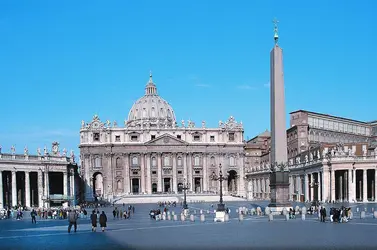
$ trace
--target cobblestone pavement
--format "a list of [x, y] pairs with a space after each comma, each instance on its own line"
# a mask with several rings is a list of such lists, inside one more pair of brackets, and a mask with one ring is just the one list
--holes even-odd
[[[96, 233], [91, 232], [91, 227], [88, 219], [79, 219], [77, 233], [67, 234], [67, 220], [38, 220], [36, 225], [31, 223], [31, 219], [27, 216], [22, 220], [0, 220], [0, 249], [149, 249], [179, 249], [186, 248], [207, 249], [211, 248], [216, 249], [258, 248], [279, 249], [288, 248], [292, 249], [313, 247], [325, 249], [350, 248], [375, 248], [377, 244], [377, 219], [372, 219], [371, 212], [367, 213], [367, 219], [360, 220], [356, 212], [355, 219], [346, 224], [319, 223], [317, 216], [308, 216], [304, 222], [299, 218], [286, 222], [280, 215], [276, 217], [269, 223], [266, 217], [246, 216], [243, 222], [239, 222], [235, 210], [240, 206], [252, 207], [249, 202], [237, 203], [227, 203], [231, 210], [230, 222], [225, 223], [213, 223], [213, 214], [206, 214], [206, 222], [199, 222], [199, 209], [211, 209], [210, 204], [200, 203], [189, 205], [192, 210], [197, 210], [196, 222], [184, 221], [155, 221], [150, 219], [148, 215], [149, 210], [157, 206], [153, 204], [143, 204], [135, 205], [136, 209], [135, 213], [130, 220], [112, 219], [112, 207], [101, 209], [105, 211], [108, 217], [108, 228], [103, 234], [98, 227]], [[365, 207], [370, 210], [376, 204], [369, 204]], [[180, 207], [170, 209], [176, 212], [180, 211]], [[359, 203], [360, 209], [364, 209], [365, 205]]]

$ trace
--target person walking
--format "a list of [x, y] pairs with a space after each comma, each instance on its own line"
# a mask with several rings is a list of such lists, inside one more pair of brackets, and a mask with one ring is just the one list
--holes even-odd
[[37, 214], [35, 210], [33, 208], [31, 212], [32, 224], [35, 223], [36, 225], [36, 218]]
[[74, 226], [74, 232], [78, 231], [77, 230], [77, 223], [78, 215], [75, 210], [69, 210], [68, 219], [69, 220], [68, 233], [72, 232], [71, 231], [72, 225]]
[[107, 227], [107, 217], [104, 211], [102, 211], [102, 213], [99, 218], [100, 227], [102, 228], [102, 232], [104, 232], [106, 227]]
[[92, 232], [96, 232], [97, 222], [97, 215], [94, 209], [93, 211], [90, 218], [91, 219], [92, 227]]

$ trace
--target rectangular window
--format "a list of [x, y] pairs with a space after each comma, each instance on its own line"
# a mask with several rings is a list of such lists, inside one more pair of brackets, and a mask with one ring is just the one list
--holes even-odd
[[195, 174], [200, 174], [200, 171], [195, 171]]
[[181, 139], [181, 135], [177, 135], [177, 139]]
[[120, 142], [120, 136], [118, 134], [116, 137], [115, 135], [115, 140], [116, 142]]
[[229, 141], [234, 141], [235, 140], [235, 136], [234, 133], [229, 133]]
[[210, 136], [210, 141], [213, 142], [215, 141], [215, 136]]
[[352, 132], [356, 134], [357, 132], [357, 126], [352, 125]]
[[343, 123], [339, 123], [339, 131], [342, 132], [344, 131], [344, 124]]
[[157, 171], [152, 171], [153, 176], [154, 175], [157, 174]]
[[366, 135], [368, 135], [369, 137], [370, 133], [370, 129], [368, 128], [366, 128]]
[[314, 127], [318, 127], [318, 119], [314, 118], [316, 119], [313, 119], [314, 125]]
[[200, 141], [200, 136], [198, 135], [194, 135], [194, 141]]
[[334, 123], [334, 130], [337, 131], [339, 130], [339, 123], [335, 122]]
[[308, 120], [308, 124], [309, 126], [313, 126], [314, 122], [313, 124], [313, 118], [309, 117]]
[[132, 171], [133, 175], [138, 175], [138, 172], [133, 172]]
[[323, 120], [321, 119], [319, 119], [319, 128], [323, 128], [324, 124], [323, 125]]
[[366, 132], [365, 127], [361, 127], [361, 134], [364, 135], [365, 135], [365, 130]]
[[100, 139], [100, 134], [98, 133], [94, 133], [93, 136], [93, 141], [99, 141]]
[[155, 139], [157, 137], [155, 135], [151, 135], [151, 140]]
[[334, 122], [330, 121], [329, 120], [329, 125], [328, 125], [330, 130], [334, 130]]
[[324, 120], [324, 129], [328, 129], [329, 127], [329, 122], [326, 120]]
[[182, 174], [182, 171], [178, 171], [178, 174]]
[[138, 141], [138, 136], [136, 135], [132, 135], [131, 137], [131, 141]]
[[361, 134], [361, 127], [359, 126], [357, 126], [357, 134]]

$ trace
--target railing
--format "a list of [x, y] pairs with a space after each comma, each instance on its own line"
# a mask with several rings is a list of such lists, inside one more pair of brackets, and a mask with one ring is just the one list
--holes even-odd
[[5, 154], [0, 154], [0, 161], [3, 160], [10, 161], [8, 160], [19, 161], [38, 161], [43, 162], [47, 161], [56, 162], [71, 162], [71, 157], [63, 156], [53, 156], [49, 155], [45, 156], [32, 155], [12, 154], [7, 153]]

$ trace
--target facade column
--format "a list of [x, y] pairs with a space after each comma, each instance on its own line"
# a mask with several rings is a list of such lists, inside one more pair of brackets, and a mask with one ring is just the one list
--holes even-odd
[[335, 170], [331, 170], [330, 182], [331, 184], [330, 183], [331, 193], [331, 201], [335, 201], [335, 187], [336, 189], [335, 184]]
[[68, 173], [67, 172], [63, 172], [63, 196], [67, 196], [68, 195], [67, 192], [68, 176], [67, 177]]
[[177, 193], [177, 154], [174, 153], [173, 156], [173, 164], [172, 168], [173, 174], [173, 180], [172, 189], [173, 193]]
[[14, 171], [12, 171], [12, 206], [16, 206], [17, 204], [17, 187], [16, 176], [16, 172]]
[[204, 154], [203, 159], [203, 186], [201, 191], [203, 192], [207, 192], [208, 190], [208, 174], [207, 161], [208, 155], [206, 154]]
[[71, 180], [70, 182], [71, 186], [70, 196], [72, 196], [72, 202], [73, 204], [71, 205], [75, 206], [76, 204], [76, 196], [75, 183], [76, 185], [75, 180], [75, 172], [73, 169], [70, 176]]
[[367, 170], [365, 169], [363, 169], [363, 202], [367, 202], [368, 201], [367, 196]]
[[343, 194], [344, 196], [343, 191], [343, 176], [341, 176], [343, 175], [339, 176], [339, 189], [338, 191], [339, 199], [342, 203], [343, 201]]
[[147, 154], [146, 165], [147, 163], [146, 170], [146, 179], [147, 177], [146, 182], [146, 190], [147, 194], [152, 194], [151, 179], [151, 155], [149, 154]]
[[161, 162], [162, 164], [161, 159], [162, 161], [161, 153], [158, 153], [157, 160], [157, 167], [158, 165], [157, 176], [158, 180], [157, 187], [157, 192], [162, 192], [162, 167]]
[[188, 180], [187, 169], [187, 155], [188, 154], [184, 153], [182, 155], [183, 172], [183, 178], [185, 179], [186, 183], [182, 183], [185, 185], [188, 182], [189, 178]]
[[305, 173], [304, 176], [304, 183], [305, 191], [304, 189], [305, 195], [303, 196], [305, 196], [304, 200], [305, 202], [310, 199], [309, 194], [309, 185], [308, 174]]
[[124, 170], [124, 177], [125, 175], [124, 182], [124, 189], [126, 194], [130, 194], [130, 162], [130, 157], [128, 153], [127, 152], [124, 156], [124, 161], [125, 165]]
[[42, 172], [40, 171], [37, 172], [38, 176], [38, 188], [37, 186], [38, 190], [37, 192], [38, 196], [38, 206], [40, 207], [44, 207], [42, 196], [44, 195], [43, 192], [43, 187], [44, 183], [43, 185]]
[[318, 172], [318, 200], [321, 201], [322, 201], [323, 197], [322, 190], [322, 185], [323, 181], [322, 183], [323, 176], [322, 172]]
[[310, 201], [313, 201], [314, 199], [314, 186], [311, 184], [314, 184], [314, 175], [312, 172], [310, 175], [310, 181], [309, 185], [310, 189]]
[[301, 180], [300, 175], [296, 175], [296, 183], [297, 195], [296, 200], [299, 201], [300, 201], [301, 193], [302, 193], [301, 186], [302, 186], [301, 184]]
[[26, 172], [25, 170], [25, 202], [26, 207], [31, 207], [30, 196], [30, 181], [29, 172]]
[[2, 171], [0, 171], [0, 209], [3, 209], [4, 208], [3, 189], [2, 175]]
[[188, 181], [189, 187], [189, 191], [194, 191], [193, 188], [194, 186], [192, 172], [192, 154], [190, 153], [188, 153], [187, 161]]
[[[377, 180], [377, 168], [375, 168], [374, 172], [375, 170], [374, 183], [374, 187], [372, 187], [374, 190], [374, 201], [377, 201], [377, 182], [376, 184]], [[377, 155], [376, 156], [377, 158]]]
[[141, 176], [140, 185], [141, 186], [139, 190], [139, 193], [145, 193], [145, 156], [142, 152], [141, 155], [141, 166], [140, 164], [141, 169], [140, 176]]

